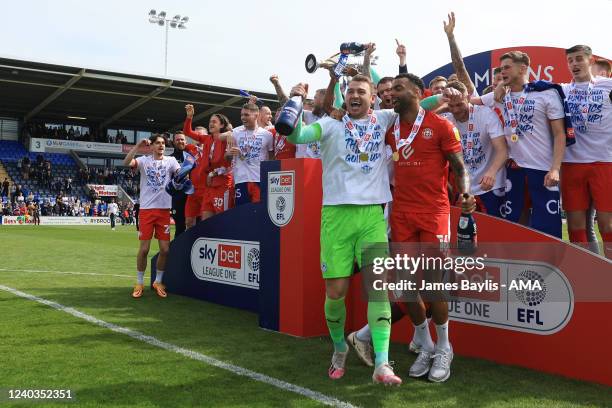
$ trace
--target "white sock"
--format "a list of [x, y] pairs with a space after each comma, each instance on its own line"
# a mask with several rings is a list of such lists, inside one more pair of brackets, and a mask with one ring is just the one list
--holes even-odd
[[[418, 346], [422, 345], [419, 343], [419, 339], [417, 337], [417, 331], [415, 330], [413, 334], [412, 342], [416, 345]], [[429, 322], [432, 320], [429, 318], [427, 319], [426, 319], [428, 327], [429, 327]]]
[[450, 351], [451, 347], [449, 341], [449, 337], [448, 333], [449, 327], [449, 321], [441, 325], [436, 325], [437, 341], [436, 348], [441, 350]]
[[141, 285], [145, 284], [144, 283], [144, 271], [138, 271], [137, 274], [137, 283]]
[[371, 333], [368, 325], [367, 324], [359, 330], [357, 331], [356, 336], [360, 341], [369, 342], [371, 342]]
[[158, 283], [162, 283], [162, 280], [164, 272], [163, 270], [158, 270], [156, 271], [156, 275], [155, 282]]
[[414, 325], [415, 332], [415, 336], [417, 343], [421, 345], [421, 349], [426, 351], [433, 352], [434, 350], [434, 344], [431, 337], [430, 333], [427, 318], [424, 322], [419, 325]]

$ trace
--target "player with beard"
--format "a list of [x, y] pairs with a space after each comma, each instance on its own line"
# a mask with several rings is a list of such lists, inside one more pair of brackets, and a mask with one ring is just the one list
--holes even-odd
[[520, 51], [511, 51], [500, 57], [503, 82], [498, 87], [496, 92], [504, 86], [510, 87], [511, 92], [503, 97], [503, 103], [495, 101], [495, 92], [484, 95], [479, 99], [487, 106], [500, 108], [504, 121], [504, 130], [509, 148], [509, 156], [511, 160], [507, 163], [507, 177], [510, 189], [506, 191], [506, 201], [502, 215], [510, 221], [519, 222], [526, 207], [524, 191], [528, 190], [532, 205], [532, 210], [528, 225], [533, 228], [557, 237], [561, 238], [560, 196], [558, 186], [560, 169], [565, 150], [566, 140], [564, 119], [565, 113], [559, 94], [553, 89], [537, 92], [527, 92], [527, 79], [530, 60], [528, 55]]
[[471, 192], [476, 198], [477, 210], [497, 217], [501, 217], [500, 209], [504, 202], [505, 180], [505, 163], [507, 159], [507, 145], [504, 137], [503, 128], [496, 114], [488, 107], [477, 105], [472, 105], [469, 101], [469, 91], [462, 82], [455, 81], [448, 84], [448, 88], [453, 88], [460, 93], [454, 97], [448, 96], [450, 100], [447, 105], [450, 114], [447, 118], [453, 123], [460, 133], [464, 162], [470, 176]]
[[[463, 163], [458, 131], [445, 119], [419, 107], [420, 100], [425, 89], [422, 80], [413, 74], [399, 74], [393, 82], [394, 110], [400, 114], [393, 128], [389, 129], [386, 136], [387, 143], [394, 149], [395, 184], [391, 217], [391, 234], [393, 242], [422, 242], [429, 246], [436, 245], [443, 247], [450, 241], [450, 209], [447, 196], [448, 163], [456, 176], [459, 192], [467, 194], [470, 188], [469, 177]], [[392, 321], [398, 321], [408, 312], [415, 328], [411, 349], [419, 354], [409, 373], [413, 378], [428, 374], [431, 381], [439, 382], [448, 380], [453, 353], [448, 337], [448, 314], [447, 303], [438, 297], [431, 299], [431, 311], [438, 337], [438, 343], [434, 345], [429, 332], [426, 310], [422, 299], [419, 295], [412, 303], [394, 303]], [[365, 326], [360, 331], [349, 334], [348, 339], [362, 361], [369, 363], [369, 327]], [[473, 196], [469, 195], [467, 199], [462, 196], [461, 201], [462, 211], [473, 212], [475, 206]], [[439, 271], [427, 271], [434, 280], [439, 279]]]
[[[387, 141], [397, 153], [395, 164], [396, 183], [393, 196], [393, 209], [391, 215], [392, 242], [417, 242], [433, 244], [443, 249], [450, 241], [450, 208], [447, 197], [447, 179], [449, 163], [455, 175], [457, 187], [461, 196], [462, 212], [471, 213], [475, 207], [474, 197], [470, 193], [469, 175], [464, 166], [458, 131], [445, 119], [420, 107], [419, 102], [424, 91], [424, 83], [414, 74], [399, 74], [393, 82], [394, 109], [399, 115], [393, 128], [388, 131], [386, 137]], [[408, 374], [413, 377], [428, 375], [429, 380], [436, 382], [446, 381], [449, 377], [453, 353], [448, 334], [448, 305], [440, 293], [432, 293], [431, 306], [432, 318], [435, 323], [437, 338], [435, 346], [430, 336], [424, 303], [420, 295], [413, 301], [404, 304], [415, 328], [416, 337], [421, 347], [418, 356]], [[425, 271], [433, 281], [440, 281], [442, 271]]]
[[612, 188], [612, 79], [592, 76], [591, 69], [594, 62], [591, 47], [584, 45], [576, 45], [566, 50], [568, 67], [573, 79], [571, 83], [562, 84], [571, 116], [575, 135], [576, 143], [566, 148], [562, 168], [562, 184], [563, 206], [567, 213], [568, 229], [570, 241], [584, 245], [587, 241], [586, 221], [589, 209], [592, 203], [597, 212], [597, 221], [604, 244], [605, 256], [612, 260], [612, 196], [610, 192]]
[[[185, 231], [186, 227], [185, 222], [185, 211], [187, 196], [183, 191], [177, 191], [172, 197], [172, 216], [175, 222], [175, 238]], [[184, 154], [186, 143], [185, 134], [179, 131], [174, 134], [173, 143], [174, 149], [172, 155], [176, 159], [179, 164], [182, 164], [184, 160]], [[137, 224], [137, 231], [138, 229], [138, 222]]]
[[[361, 268], [371, 268], [371, 259], [362, 259], [366, 243], [387, 243], [387, 229], [381, 204], [391, 201], [385, 157], [384, 134], [396, 115], [391, 110], [369, 111], [374, 99], [372, 82], [367, 76], [355, 75], [349, 83], [345, 97], [347, 112], [341, 121], [328, 117], [319, 120], [308, 126], [303, 126], [299, 119], [295, 130], [289, 137], [290, 142], [300, 144], [320, 141], [323, 172], [323, 205], [321, 217], [321, 268], [326, 287], [325, 316], [334, 348], [331, 365], [327, 373], [331, 379], [338, 379], [344, 376], [348, 347], [344, 335], [346, 315], [345, 301], [355, 258]], [[387, 293], [370, 291], [367, 316], [372, 332], [376, 366], [372, 377], [375, 382], [387, 384], [401, 384], [401, 379], [395, 375], [388, 361], [388, 354], [391, 320], [390, 307]], [[291, 95], [307, 96], [306, 84], [298, 84], [292, 90]]]
[[[327, 116], [324, 106], [326, 93], [326, 89], [318, 89], [315, 93], [313, 101], [313, 111], [303, 111], [303, 120], [306, 125], [309, 125]], [[312, 158], [321, 159], [321, 148], [319, 140], [305, 144], [300, 144], [296, 146], [296, 158]]]

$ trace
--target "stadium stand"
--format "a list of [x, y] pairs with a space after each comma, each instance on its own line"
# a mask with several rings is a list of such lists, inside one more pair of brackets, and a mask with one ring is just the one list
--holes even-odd
[[[11, 179], [12, 184], [21, 185], [23, 190], [28, 192], [32, 191], [35, 196], [38, 195], [41, 200], [55, 198], [60, 189], [56, 188], [59, 181], [63, 184], [69, 179], [72, 180], [71, 192], [61, 190], [84, 201], [87, 197], [87, 190], [84, 184], [77, 181], [78, 169], [78, 165], [70, 155], [61, 153], [38, 153], [28, 152], [18, 141], [0, 141], [0, 161]], [[23, 158], [28, 157], [34, 167], [39, 155], [45, 160], [51, 162], [51, 172], [52, 178], [50, 183], [43, 183], [34, 177], [24, 176], [23, 172], [19, 169], [19, 164], [23, 162]]]

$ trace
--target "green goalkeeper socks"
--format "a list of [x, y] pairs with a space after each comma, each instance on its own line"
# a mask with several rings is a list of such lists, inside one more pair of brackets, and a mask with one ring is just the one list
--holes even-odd
[[388, 362], [388, 354], [391, 326], [391, 310], [389, 302], [380, 300], [382, 301], [369, 301], [368, 304], [367, 316], [372, 338], [373, 346], [376, 357], [376, 366]]
[[333, 299], [326, 297], [324, 309], [327, 325], [336, 351], [343, 352], [347, 351], [347, 345], [344, 338], [344, 332], [346, 316], [345, 299], [344, 297], [337, 299]]

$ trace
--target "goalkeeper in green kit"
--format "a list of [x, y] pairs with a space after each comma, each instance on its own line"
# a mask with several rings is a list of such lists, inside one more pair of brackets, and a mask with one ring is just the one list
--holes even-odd
[[[321, 269], [326, 285], [325, 316], [334, 348], [331, 365], [328, 372], [330, 379], [339, 379], [344, 375], [348, 348], [344, 335], [346, 313], [345, 300], [355, 258], [361, 268], [371, 267], [371, 255], [362, 260], [362, 251], [370, 244], [383, 243], [385, 248], [379, 256], [387, 256], [387, 228], [381, 205], [391, 201], [384, 136], [387, 129], [394, 123], [395, 117], [393, 110], [369, 111], [374, 100], [373, 85], [369, 77], [357, 75], [348, 84], [345, 100], [347, 112], [341, 121], [327, 116], [307, 126], [302, 126], [300, 119], [296, 128], [287, 139], [295, 145], [320, 141], [323, 172], [323, 205], [321, 217]], [[391, 324], [391, 313], [387, 292], [375, 292], [370, 288], [367, 317], [371, 330], [375, 356], [374, 382], [398, 386], [402, 381], [393, 371], [388, 362], [388, 353]], [[306, 84], [298, 84], [292, 89], [291, 96], [307, 96]]]

